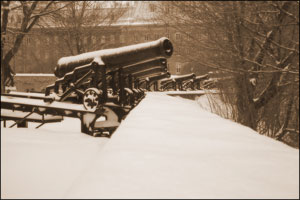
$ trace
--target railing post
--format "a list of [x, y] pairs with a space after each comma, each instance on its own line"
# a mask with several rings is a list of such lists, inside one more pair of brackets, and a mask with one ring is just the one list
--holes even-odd
[[158, 81], [155, 81], [154, 86], [154, 91], [158, 91]]
[[121, 68], [118, 69], [119, 83], [119, 95], [120, 99], [119, 102], [121, 105], [122, 107], [124, 103], [124, 98], [125, 96], [124, 91], [125, 93], [124, 86], [125, 86], [124, 81], [123, 69]]
[[146, 90], [150, 91], [148, 90], [150, 90], [150, 85], [148, 80], [146, 80]]
[[111, 72], [111, 80], [110, 84], [113, 91], [113, 94], [116, 95], [117, 93], [116, 80], [115, 82], [116, 75], [116, 71], [112, 71], [114, 72]]
[[132, 74], [130, 74], [128, 75], [128, 79], [129, 89], [131, 89], [132, 91], [133, 87], [133, 79]]
[[103, 102], [105, 102], [107, 101], [107, 87], [106, 72], [106, 65], [102, 65], [98, 67], [100, 67], [100, 70], [102, 78], [101, 83], [102, 81], [102, 89], [101, 87], [103, 94], [102, 93]]

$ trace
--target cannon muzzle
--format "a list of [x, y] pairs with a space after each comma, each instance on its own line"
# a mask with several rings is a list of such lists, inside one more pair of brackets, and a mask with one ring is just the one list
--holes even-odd
[[63, 77], [67, 73], [73, 71], [77, 67], [89, 64], [97, 60], [97, 61], [101, 60], [110, 70], [114, 70], [122, 67], [135, 64], [139, 62], [161, 58], [169, 58], [173, 53], [173, 46], [169, 39], [164, 37], [157, 40], [149, 42], [132, 45], [117, 48], [113, 49], [108, 49], [91, 52], [80, 54], [79, 55], [60, 58], [54, 71], [54, 74], [58, 77]]

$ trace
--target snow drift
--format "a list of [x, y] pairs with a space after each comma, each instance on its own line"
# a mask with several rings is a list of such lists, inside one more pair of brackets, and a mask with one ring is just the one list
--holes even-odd
[[152, 92], [147, 94], [146, 98], [134, 109], [130, 113], [110, 139], [104, 138], [95, 138], [79, 133], [80, 127], [79, 121], [75, 119], [66, 119], [63, 123], [45, 125], [39, 129], [32, 129], [2, 128], [1, 139], [1, 198], [8, 198], [299, 198], [299, 151], [272, 139], [261, 135], [251, 129], [222, 118], [204, 110], [194, 101], [183, 99], [179, 97], [170, 97], [165, 94]]

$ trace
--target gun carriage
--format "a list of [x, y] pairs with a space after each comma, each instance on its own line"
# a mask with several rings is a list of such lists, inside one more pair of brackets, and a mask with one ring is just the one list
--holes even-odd
[[161, 91], [170, 90], [174, 90], [175, 86], [176, 83], [174, 79], [170, 77], [171, 78], [167, 78], [160, 81], [160, 89]]
[[[192, 74], [181, 75], [176, 77], [174, 77], [167, 79], [161, 81], [161, 89], [163, 90], [170, 89], [170, 87], [175, 90], [182, 90], [187, 89], [182, 86], [193, 83], [194, 78], [196, 77], [194, 73], [190, 73]], [[193, 88], [192, 86], [191, 88]]]
[[175, 77], [174, 79], [176, 83], [175, 86], [175, 90], [177, 90], [177, 89], [181, 91], [184, 90], [183, 86], [184, 82], [189, 81], [194, 81], [192, 80], [196, 77], [194, 73], [190, 73], [192, 74], [187, 74]]
[[204, 74], [206, 75], [196, 76], [196, 78], [194, 80], [194, 88], [196, 84], [196, 87], [199, 91], [201, 88], [201, 84], [203, 81], [208, 79], [209, 77], [209, 75], [208, 74]]
[[153, 86], [154, 91], [158, 91], [158, 81], [165, 78], [169, 78], [171, 76], [169, 72], [163, 72], [161, 73], [146, 77], [143, 77], [139, 79], [139, 84], [140, 86], [144, 86], [144, 88], [148, 91], [152, 90], [150, 88]]

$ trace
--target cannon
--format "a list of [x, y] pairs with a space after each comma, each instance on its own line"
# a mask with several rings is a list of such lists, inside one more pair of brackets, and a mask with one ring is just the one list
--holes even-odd
[[190, 74], [180, 75], [176, 77], [172, 78], [177, 82], [180, 82], [185, 81], [189, 79], [194, 79], [196, 77], [194, 73], [192, 73]]
[[144, 78], [140, 80], [140, 85], [145, 85], [145, 89], [149, 91], [151, 86], [154, 85], [154, 91], [158, 91], [158, 84], [157, 80], [158, 81], [165, 78], [169, 78], [171, 76], [169, 72], [164, 72], [166, 73], [162, 73], [155, 75], [154, 75]]
[[[77, 104], [82, 104], [86, 111], [98, 113], [96, 117], [89, 123], [83, 123], [82, 132], [90, 134], [93, 132], [113, 131], [127, 114], [132, 109], [139, 103], [144, 96], [144, 91], [133, 85], [134, 78], [159, 72], [161, 73], [166, 71], [167, 59], [171, 57], [173, 50], [172, 44], [168, 38], [164, 37], [154, 41], [126, 46], [113, 49], [108, 49], [85, 53], [79, 55], [60, 58], [53, 72], [57, 78], [54, 84], [47, 86], [45, 90], [45, 101], [71, 102]], [[96, 118], [100, 116], [105, 116], [105, 121], [96, 123]]]
[[59, 78], [63, 77], [67, 73], [73, 71], [77, 67], [82, 66], [96, 62], [100, 61], [105, 64], [108, 68], [112, 70], [140, 62], [157, 58], [170, 58], [173, 52], [173, 47], [171, 42], [167, 38], [163, 37], [155, 41], [137, 44], [118, 48], [112, 49], [108, 49], [91, 52], [81, 54], [76, 56], [64, 57], [58, 60], [57, 66], [54, 70], [54, 74]]
[[180, 75], [176, 77], [174, 77], [167, 79], [161, 81], [161, 90], [171, 89], [169, 88], [171, 88], [175, 90], [180, 89], [178, 90], [183, 90], [183, 86], [184, 84], [186, 85], [190, 83], [188, 82], [193, 82], [194, 77], [195, 79], [195, 74], [193, 73], [190, 74]]
[[176, 88], [175, 87], [175, 85], [176, 83], [174, 79], [170, 77], [171, 78], [168, 78], [161, 80], [160, 84], [160, 88], [162, 91], [172, 89]]
[[131, 75], [135, 78], [139, 78], [146, 77], [153, 74], [159, 74], [157, 73], [167, 72], [167, 69], [166, 68], [156, 67], [148, 70], [145, 70], [140, 72], [134, 73]]
[[156, 59], [144, 62], [138, 63], [136, 64], [123, 67], [123, 73], [126, 74], [131, 74], [146, 70], [150, 69], [154, 67], [159, 67], [166, 68], [167, 66], [167, 60], [164, 58], [158, 58], [160, 59]]
[[[185, 88], [182, 86], [187, 86], [192, 84], [194, 79], [195, 79], [195, 75], [194, 73], [190, 73], [192, 74], [181, 75], [174, 77], [170, 77], [172, 78], [165, 79], [160, 82], [161, 86], [161, 90], [173, 89], [175, 90], [180, 89], [178, 90], [182, 90]], [[190, 87], [193, 89], [193, 86]]]
[[189, 90], [194, 90], [194, 79], [189, 79], [189, 80], [182, 82], [182, 90], [186, 91]]
[[175, 86], [175, 88], [173, 89], [178, 90], [176, 89], [183, 90], [183, 84], [185, 81], [189, 81], [190, 79], [194, 79], [196, 77], [194, 73], [190, 73], [192, 74], [187, 74], [178, 76], [174, 78], [173, 78], [176, 83]]
[[197, 76], [195, 77], [194, 82], [194, 88], [196, 83], [196, 87], [199, 91], [200, 89], [200, 83], [203, 82], [203, 81], [208, 79], [209, 77], [209, 75], [207, 74], [199, 76]]
[[100, 50], [98, 51], [85, 53], [75, 56], [64, 57], [59, 60], [54, 72], [54, 73], [58, 78], [54, 84], [47, 87], [45, 91], [46, 96], [50, 95], [50, 91], [54, 89], [55, 93], [59, 93], [59, 89], [61, 86], [63, 93], [60, 97], [60, 101], [66, 100], [72, 92], [75, 92], [78, 100], [80, 100], [88, 88], [95, 88], [100, 89], [98, 85], [102, 85], [102, 98], [104, 102], [107, 100], [107, 96], [106, 91], [107, 87], [105, 81], [108, 72], [112, 72], [111, 75], [118, 71], [118, 74], [122, 74], [122, 75], [135, 72], [140, 69], [146, 69], [153, 66], [160, 66], [165, 65], [166, 59], [172, 55], [173, 51], [173, 47], [171, 42], [167, 38], [163, 37], [155, 41], [138, 44], [112, 49]]
[[[148, 77], [149, 76], [159, 75], [167, 72], [167, 68], [165, 67], [156, 67], [146, 70], [131, 74], [128, 75], [128, 80], [129, 88], [130, 88], [135, 92], [136, 92], [139, 97], [141, 93], [136, 91], [140, 91], [140, 80], [142, 80]], [[144, 93], [143, 90], [142, 93]], [[135, 88], [134, 90], [133, 87]], [[134, 86], [132, 85], [134, 84]]]
[[[120, 89], [119, 93], [121, 97], [123, 92], [122, 93], [123, 88], [127, 88], [133, 91], [133, 99], [135, 99], [130, 101], [131, 102], [135, 102], [133, 101], [140, 100], [144, 95], [144, 91], [139, 88], [138, 82], [138, 78], [140, 78], [144, 76], [161, 72], [166, 72], [167, 68], [167, 63], [166, 59], [154, 59], [156, 60], [152, 60], [135, 64], [133, 65], [125, 66], [124, 68], [120, 68], [119, 70], [109, 72], [108, 74], [111, 75], [110, 83], [109, 85], [112, 91], [112, 93], [116, 95], [118, 92], [118, 88], [122, 88]], [[118, 76], [118, 80], [116, 80], [117, 74]], [[119, 84], [121, 87], [116, 86]]]

